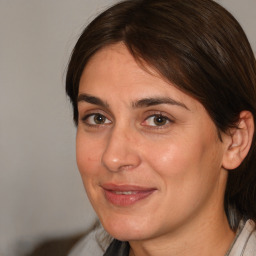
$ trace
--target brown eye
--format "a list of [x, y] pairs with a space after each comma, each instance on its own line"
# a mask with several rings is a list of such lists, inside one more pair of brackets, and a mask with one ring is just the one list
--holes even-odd
[[153, 120], [154, 124], [157, 126], [161, 126], [166, 124], [167, 123], [167, 119], [163, 116], [159, 115], [160, 116], [155, 116]]
[[94, 120], [95, 124], [104, 124], [106, 120], [106, 117], [100, 114], [95, 114], [94, 116]]
[[173, 122], [170, 119], [162, 115], [151, 115], [153, 116], [149, 116], [143, 123], [144, 126], [150, 126], [155, 127], [159, 126], [158, 127], [166, 125], [170, 123], [171, 122]]
[[90, 114], [84, 117], [82, 120], [84, 123], [90, 126], [94, 126], [101, 125], [110, 124], [111, 122], [110, 120], [103, 115], [99, 113], [92, 113], [94, 114]]

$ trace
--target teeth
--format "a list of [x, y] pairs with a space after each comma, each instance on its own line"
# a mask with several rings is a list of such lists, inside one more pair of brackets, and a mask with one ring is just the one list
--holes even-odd
[[114, 191], [115, 194], [122, 195], [131, 195], [137, 193], [133, 191]]

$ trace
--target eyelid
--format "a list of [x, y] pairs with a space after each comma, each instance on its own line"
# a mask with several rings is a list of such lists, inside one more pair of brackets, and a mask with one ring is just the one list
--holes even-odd
[[97, 113], [92, 113], [94, 114], [90, 114], [86, 116], [82, 119], [87, 120], [90, 118], [94, 116], [98, 116], [96, 115], [103, 117], [104, 119], [110, 121], [106, 123], [111, 123], [111, 121], [105, 116], [101, 114]]
[[[169, 114], [166, 113], [161, 111], [149, 111], [151, 112], [147, 112], [147, 116], [143, 119], [143, 122], [142, 121], [141, 125], [150, 129], [161, 129], [165, 128], [170, 125], [170, 124], [175, 122], [175, 118]], [[144, 121], [145, 122], [150, 118], [154, 117], [158, 117], [159, 116], [165, 118], [167, 121], [167, 123], [162, 125], [146, 125], [148, 124], [143, 125]]]
[[[97, 127], [111, 124], [112, 122], [112, 121], [108, 114], [101, 110], [97, 110], [93, 109], [91, 110], [85, 111], [87, 112], [83, 114], [79, 114], [81, 117], [79, 119], [82, 123], [90, 127]], [[89, 118], [95, 115], [99, 115], [103, 116], [106, 120], [109, 120], [109, 122], [101, 124], [91, 124], [85, 121]]]

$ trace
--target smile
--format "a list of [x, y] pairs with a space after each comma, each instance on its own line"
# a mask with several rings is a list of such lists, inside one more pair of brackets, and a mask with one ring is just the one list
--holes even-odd
[[137, 186], [124, 185], [120, 186], [111, 184], [106, 184], [102, 186], [104, 193], [105, 199], [112, 204], [116, 206], [121, 206], [123, 207], [132, 205], [139, 201], [147, 198], [157, 190], [154, 188], [145, 188]]
[[135, 194], [138, 192], [132, 191], [111, 191], [114, 193], [118, 195], [130, 195]]

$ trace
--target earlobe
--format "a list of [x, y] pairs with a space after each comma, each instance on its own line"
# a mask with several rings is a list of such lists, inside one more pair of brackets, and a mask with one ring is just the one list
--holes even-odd
[[254, 132], [254, 121], [252, 113], [248, 111], [241, 111], [239, 121], [237, 127], [235, 128], [230, 129], [229, 134], [227, 135], [229, 138], [226, 145], [227, 145], [226, 150], [224, 154], [222, 166], [226, 169], [229, 170], [237, 168], [242, 162], [245, 158], [249, 151], [251, 146]]

